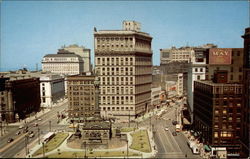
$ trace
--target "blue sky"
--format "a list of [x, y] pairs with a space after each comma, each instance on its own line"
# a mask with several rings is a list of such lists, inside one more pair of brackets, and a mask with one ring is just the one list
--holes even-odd
[[179, 47], [187, 45], [192, 46], [196, 46], [208, 43], [213, 43], [222, 48], [236, 48], [243, 47], [243, 40], [240, 36], [244, 34], [244, 29], [249, 26], [249, 5], [247, 1], [208, 1], [204, 2], [198, 1], [91, 1], [16, 1], [12, 2], [3, 0], [1, 4], [1, 57], [0, 62], [1, 71], [12, 69], [17, 69], [25, 66], [29, 69], [35, 69], [37, 62], [40, 69], [42, 57], [46, 54], [56, 53], [62, 45], [79, 44], [91, 49], [92, 57], [92, 64], [94, 60], [93, 29], [95, 26], [97, 30], [114, 29], [122, 29], [122, 20], [134, 20], [140, 22], [142, 26], [142, 31], [149, 33], [153, 38], [152, 44], [153, 54], [153, 65], [160, 65], [160, 54], [159, 49], [174, 46]]

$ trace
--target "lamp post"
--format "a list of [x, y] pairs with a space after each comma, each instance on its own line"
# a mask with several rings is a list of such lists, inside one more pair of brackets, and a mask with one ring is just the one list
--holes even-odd
[[128, 143], [128, 139], [126, 140], [127, 144], [127, 159], [129, 154]]
[[38, 143], [40, 146], [40, 130], [38, 126]]
[[44, 147], [44, 142], [42, 142], [43, 152], [43, 158], [45, 158], [45, 154]]
[[51, 121], [49, 121], [49, 129], [51, 133]]

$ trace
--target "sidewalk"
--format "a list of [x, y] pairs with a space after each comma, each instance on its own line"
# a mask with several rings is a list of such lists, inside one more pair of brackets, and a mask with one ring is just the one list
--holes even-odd
[[[38, 119], [43, 115], [50, 111], [51, 110], [51, 106], [50, 108], [46, 108], [38, 112], [34, 115], [27, 118], [23, 120], [20, 120], [20, 122], [10, 123], [9, 122], [8, 126], [18, 126], [23, 125], [27, 123], [36, 119]], [[66, 99], [65, 98], [62, 102], [54, 104], [52, 108], [55, 107], [61, 106], [61, 105], [65, 104], [68, 100]]]
[[[155, 144], [153, 140], [153, 135], [151, 131], [148, 131], [148, 135], [152, 151], [149, 153], [139, 151], [132, 149], [129, 148], [129, 151], [130, 152], [134, 152], [142, 155], [137, 157], [135, 158], [142, 158], [140, 157], [146, 158], [150, 158], [154, 157], [157, 152], [158, 151], [154, 150]], [[74, 133], [69, 133], [69, 135], [59, 147], [45, 154], [46, 156], [51, 154], [58, 153], [57, 149], [60, 149], [60, 152], [67, 151], [74, 151], [81, 152], [84, 150], [82, 149], [77, 149], [71, 148], [67, 146], [67, 139]], [[42, 144], [39, 145], [37, 144], [33, 146], [28, 146], [33, 148], [31, 149], [30, 150], [30, 154], [26, 156], [24, 152], [21, 154], [20, 152], [19, 156], [15, 156], [18, 157], [24, 157], [28, 158], [33, 154], [40, 148], [42, 147]], [[103, 151], [107, 152], [116, 151], [127, 151], [127, 145], [122, 146], [124, 147], [109, 149], [93, 149], [93, 151]], [[131, 143], [132, 145], [132, 137], [130, 134], [135, 132], [130, 132], [127, 133], [128, 144], [130, 148]], [[139, 129], [135, 131], [144, 130], [148, 130], [145, 128], [139, 128]], [[42, 153], [41, 155], [35, 156], [37, 158], [41, 158], [43, 157]], [[38, 141], [36, 140], [35, 140], [34, 143]], [[113, 158], [117, 158], [119, 157], [115, 157]], [[132, 157], [130, 158], [134, 158], [136, 157]]]

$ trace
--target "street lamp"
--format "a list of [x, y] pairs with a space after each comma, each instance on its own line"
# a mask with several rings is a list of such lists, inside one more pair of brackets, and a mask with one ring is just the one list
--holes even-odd
[[44, 147], [44, 142], [42, 142], [43, 152], [43, 158], [45, 158], [45, 154]]
[[51, 133], [51, 121], [49, 121], [49, 127]]
[[127, 159], [129, 154], [128, 143], [128, 139], [126, 140], [127, 144]]
[[40, 130], [38, 126], [38, 143], [40, 146]]

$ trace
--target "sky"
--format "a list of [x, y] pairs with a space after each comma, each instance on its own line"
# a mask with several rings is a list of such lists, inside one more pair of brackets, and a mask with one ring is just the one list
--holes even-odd
[[249, 2], [245, 1], [163, 1], [81, 1], [61, 1], [57, 0], [51, 1], [8, 1], [4, 0], [0, 2], [1, 8], [0, 38], [1, 37], [0, 71], [16, 70], [25, 67], [31, 70], [35, 70], [37, 63], [40, 70], [42, 57], [48, 54], [54, 54], [64, 45], [77, 44], [91, 49], [91, 62], [94, 63], [94, 43], [93, 28], [95, 27], [99, 30], [117, 30], [122, 29], [122, 20], [134, 20], [141, 23], [141, 31], [149, 33], [153, 38], [152, 42], [153, 60], [153, 65], [160, 65], [160, 49], [165, 48], [187, 46], [199, 46], [208, 43], [213, 43], [217, 45], [221, 48], [243, 48], [243, 40], [240, 36], [244, 34], [245, 27], [249, 27]]

